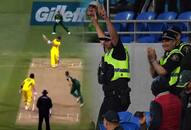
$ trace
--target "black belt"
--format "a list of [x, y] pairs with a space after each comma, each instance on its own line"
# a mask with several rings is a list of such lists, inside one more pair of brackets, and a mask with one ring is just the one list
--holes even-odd
[[120, 92], [116, 90], [111, 90], [113, 91], [104, 91], [105, 98], [106, 97], [116, 96], [120, 94]]
[[117, 96], [124, 95], [125, 93], [125, 95], [129, 94], [130, 90], [131, 92], [130, 88], [125, 88], [127, 89], [114, 90], [108, 91], [104, 91], [105, 98], [106, 97]]

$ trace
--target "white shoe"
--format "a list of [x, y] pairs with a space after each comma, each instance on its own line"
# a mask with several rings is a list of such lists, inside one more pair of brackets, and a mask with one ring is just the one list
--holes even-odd
[[26, 105], [25, 108], [26, 111], [30, 108]]
[[68, 32], [69, 36], [71, 33], [72, 32]]
[[80, 100], [80, 97], [79, 96], [76, 100], [77, 104]]
[[57, 33], [56, 32], [52, 32], [53, 35]]
[[80, 108], [84, 106], [84, 103], [81, 103], [80, 106]]
[[50, 66], [53, 68], [55, 68], [59, 65], [57, 64], [53, 65]]

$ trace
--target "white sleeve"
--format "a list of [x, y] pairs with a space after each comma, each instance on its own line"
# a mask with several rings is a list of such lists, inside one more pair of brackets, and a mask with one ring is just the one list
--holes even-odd
[[49, 40], [46, 42], [49, 44], [53, 43]]

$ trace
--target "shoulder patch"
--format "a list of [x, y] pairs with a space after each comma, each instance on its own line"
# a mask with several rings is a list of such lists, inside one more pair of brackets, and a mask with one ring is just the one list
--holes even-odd
[[171, 56], [171, 60], [177, 62], [181, 61], [180, 60], [180, 56], [177, 54], [175, 54]]
[[185, 54], [187, 54], [191, 52], [191, 46], [189, 45], [185, 45], [182, 49]]

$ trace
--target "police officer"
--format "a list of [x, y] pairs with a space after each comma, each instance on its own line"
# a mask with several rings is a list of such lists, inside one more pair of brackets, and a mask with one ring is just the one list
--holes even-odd
[[190, 53], [191, 53], [191, 45], [182, 41], [181, 42], [181, 37], [182, 33], [180, 28], [174, 25], [174, 26], [171, 27], [167, 30], [173, 32], [176, 37], [176, 48], [180, 50], [180, 51], [184, 56]]
[[164, 31], [162, 37], [162, 46], [164, 51], [164, 55], [161, 57], [159, 63], [157, 60], [157, 56], [154, 48], [150, 48], [150, 46], [147, 50], [149, 63], [150, 65], [150, 71], [153, 78], [159, 75], [164, 76], [168, 79], [170, 88], [171, 89], [170, 91], [175, 94], [179, 94], [181, 92], [182, 88], [179, 88], [175, 87], [178, 81], [179, 76], [180, 72], [180, 65], [183, 55], [176, 47], [176, 37], [174, 33], [170, 31], [166, 30], [168, 31]]
[[51, 113], [52, 103], [51, 99], [46, 95], [48, 94], [47, 90], [43, 90], [42, 92], [42, 96], [38, 98], [37, 105], [38, 110], [39, 108], [39, 119], [38, 130], [42, 130], [42, 127], [43, 119], [45, 119], [46, 126], [46, 130], [50, 130], [49, 117]]
[[64, 26], [63, 21], [63, 17], [61, 13], [59, 12], [61, 11], [58, 11], [54, 18], [55, 20], [53, 27], [53, 31], [52, 34], [56, 34], [56, 29], [57, 25], [61, 25], [68, 34], [72, 34], [71, 33], [68, 29], [68, 28]]
[[183, 57], [181, 64], [181, 68], [182, 70], [180, 74], [179, 81], [177, 85], [179, 87], [185, 88], [184, 89], [181, 93], [182, 94], [180, 94], [183, 106], [182, 123], [181, 130], [190, 130], [191, 128], [191, 123], [190, 125], [191, 119], [191, 115], [190, 117], [191, 113], [191, 59], [190, 61], [191, 57], [191, 53], [187, 54], [187, 55]]
[[[105, 11], [104, 7], [99, 7], [98, 10], [99, 14], [106, 22], [106, 23], [110, 36], [104, 34], [104, 33], [100, 27], [98, 21], [96, 13], [93, 9], [91, 12], [88, 12], [91, 17], [92, 22], [96, 29], [100, 42], [103, 46], [105, 54], [102, 58], [102, 62], [100, 66], [101, 70], [101, 72], [99, 68], [98, 76], [98, 80], [103, 84], [104, 97], [103, 102], [100, 109], [98, 117], [98, 123], [102, 120], [102, 115], [109, 110], [112, 110], [116, 112], [125, 111], [127, 110], [130, 104], [130, 89], [128, 85], [129, 79], [130, 81], [129, 63], [129, 59], [128, 52], [127, 48], [124, 47], [118, 35]], [[97, 125], [97, 130], [98, 128], [98, 124]]]

